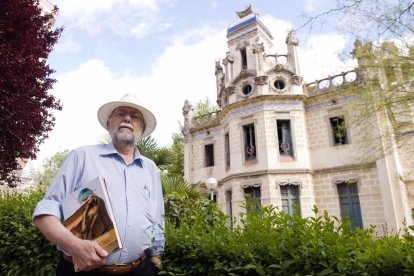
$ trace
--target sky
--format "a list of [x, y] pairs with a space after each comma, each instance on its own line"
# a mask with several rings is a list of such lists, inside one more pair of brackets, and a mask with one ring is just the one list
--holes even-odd
[[57, 81], [50, 93], [60, 100], [63, 107], [62, 111], [54, 111], [56, 123], [47, 140], [41, 145], [36, 160], [28, 161], [30, 170], [39, 168], [44, 160], [58, 151], [66, 149], [70, 150], [83, 145], [96, 144], [107, 134], [98, 122], [96, 113], [99, 107], [106, 102], [118, 100], [127, 93], [135, 94], [143, 105], [152, 111], [157, 118], [157, 128], [152, 135], [161, 147], [172, 144], [172, 134], [179, 131], [179, 122], [183, 122], [182, 108], [185, 100], [189, 100], [194, 106], [198, 101], [207, 99], [214, 103], [217, 95], [214, 72], [216, 60], [222, 60], [227, 50], [226, 27], [238, 19], [236, 12], [244, 10], [250, 3], [274, 37], [275, 51], [279, 54], [287, 53], [285, 39], [289, 30], [296, 30], [299, 41], [299, 63], [301, 75], [307, 83], [353, 68], [355, 64], [348, 53], [352, 50], [353, 40], [330, 26], [335, 23], [324, 22], [312, 28], [300, 28], [305, 21], [303, 13], [314, 14], [325, 11], [336, 1], [322, 0], [219, 0], [65, 0], [48, 0], [59, 8], [56, 26], [63, 26], [64, 30], [49, 58], [50, 67], [56, 71], [53, 76]]

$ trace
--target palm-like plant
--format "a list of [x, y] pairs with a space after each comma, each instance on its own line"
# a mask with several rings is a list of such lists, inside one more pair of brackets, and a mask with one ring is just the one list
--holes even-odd
[[172, 175], [162, 175], [161, 177], [163, 193], [165, 198], [176, 199], [180, 200], [185, 199], [198, 199], [201, 195], [200, 191], [196, 188], [199, 186], [191, 186], [182, 176]]
[[[170, 149], [166, 147], [160, 147], [152, 136], [148, 136], [136, 142], [136, 147], [137, 147], [141, 155], [153, 160], [156, 165], [158, 166], [161, 171], [167, 170], [169, 165], [172, 163], [170, 159], [171, 156]], [[105, 144], [110, 142], [111, 140], [110, 136], [107, 134], [98, 142], [101, 144]]]
[[160, 147], [153, 137], [152, 136], [148, 136], [138, 141], [136, 145], [140, 153], [145, 156], [153, 160], [154, 162], [158, 167], [161, 171], [168, 170], [168, 166], [171, 164], [171, 153], [169, 148], [165, 147]]

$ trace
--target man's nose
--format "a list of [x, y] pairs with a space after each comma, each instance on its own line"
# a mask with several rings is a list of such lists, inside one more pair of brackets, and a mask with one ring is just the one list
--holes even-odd
[[131, 122], [131, 115], [129, 113], [125, 113], [123, 120], [125, 122]]

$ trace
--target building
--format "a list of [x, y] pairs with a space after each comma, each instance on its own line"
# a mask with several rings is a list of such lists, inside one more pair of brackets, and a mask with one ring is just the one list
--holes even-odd
[[[219, 111], [197, 117], [193, 116], [192, 107], [187, 100], [183, 106], [184, 122], [184, 167], [186, 180], [190, 183], [204, 182], [211, 177], [217, 179], [218, 185], [214, 192], [219, 207], [228, 215], [234, 216], [244, 211], [241, 206], [247, 199], [246, 194], [258, 199], [261, 205], [273, 205], [290, 214], [297, 204], [303, 217], [313, 216], [313, 205], [333, 216], [348, 216], [354, 226], [367, 228], [373, 224], [381, 234], [384, 225], [393, 230], [402, 228], [404, 219], [409, 226], [413, 224], [412, 211], [414, 207], [414, 169], [413, 104], [404, 107], [410, 116], [390, 118], [389, 109], [369, 106], [364, 98], [368, 90], [374, 101], [380, 101], [382, 93], [392, 90], [402, 80], [412, 81], [414, 70], [405, 70], [396, 63], [389, 65], [393, 58], [391, 52], [376, 52], [369, 46], [356, 41], [354, 54], [358, 61], [358, 67], [351, 71], [310, 83], [305, 83], [299, 69], [298, 50], [299, 44], [294, 31], [288, 32], [286, 40], [287, 54], [275, 54], [271, 52], [273, 38], [270, 32], [255, 13], [249, 8], [238, 13], [239, 19], [227, 27], [228, 51], [221, 63], [216, 61], [217, 97]], [[381, 58], [387, 66], [368, 67], [369, 57]], [[395, 122], [402, 119], [407, 123], [401, 128], [393, 128]], [[412, 68], [412, 63], [403, 65]], [[386, 43], [390, 49], [394, 46]], [[397, 139], [404, 136], [404, 141]]]

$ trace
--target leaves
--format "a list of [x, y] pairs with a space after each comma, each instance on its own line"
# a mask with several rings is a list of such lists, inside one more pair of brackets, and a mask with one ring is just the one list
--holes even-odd
[[0, 180], [11, 182], [17, 176], [9, 173], [18, 168], [15, 158], [19, 157], [26, 159], [35, 157], [40, 145], [47, 137], [47, 133], [53, 128], [55, 119], [51, 111], [55, 109], [60, 111], [61, 105], [49, 92], [56, 80], [50, 77], [53, 71], [45, 61], [61, 33], [62, 28], [52, 29], [51, 15], [43, 15], [36, 1], [30, 0], [2, 0], [0, 7], [0, 93]]

